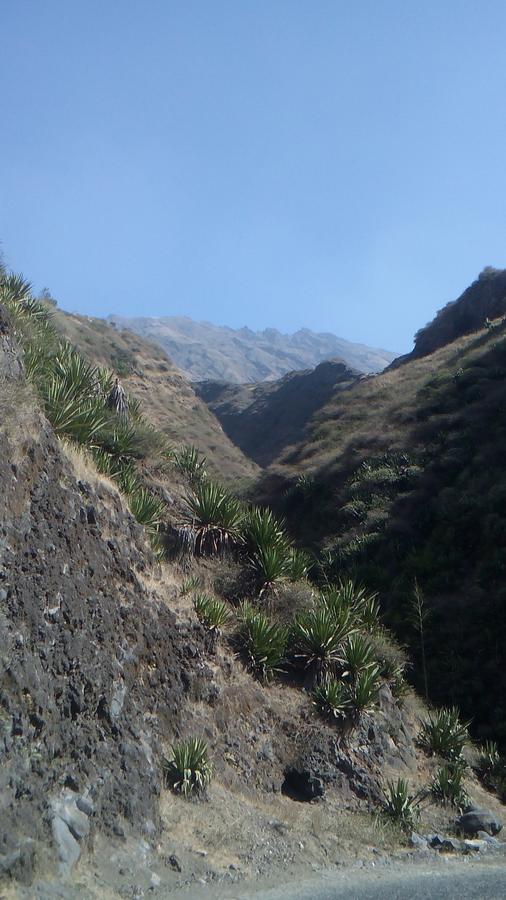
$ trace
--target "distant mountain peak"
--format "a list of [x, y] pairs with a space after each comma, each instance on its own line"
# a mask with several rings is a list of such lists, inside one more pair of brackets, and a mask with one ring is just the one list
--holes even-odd
[[272, 326], [256, 332], [245, 326], [238, 329], [193, 320], [185, 316], [142, 317], [130, 318], [111, 314], [107, 319], [114, 324], [157, 342], [188, 378], [193, 381], [215, 380], [241, 384], [276, 380], [291, 371], [313, 368], [325, 360], [340, 358], [350, 367], [362, 373], [378, 372], [391, 363], [397, 354], [388, 351], [350, 342], [330, 333], [316, 333], [306, 326], [291, 334], [285, 334]]

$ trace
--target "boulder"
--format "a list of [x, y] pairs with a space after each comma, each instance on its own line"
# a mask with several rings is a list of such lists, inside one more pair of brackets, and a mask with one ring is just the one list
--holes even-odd
[[502, 823], [492, 811], [473, 807], [458, 818], [455, 823], [457, 830], [468, 836], [473, 837], [481, 831], [491, 835], [496, 835], [502, 830]]

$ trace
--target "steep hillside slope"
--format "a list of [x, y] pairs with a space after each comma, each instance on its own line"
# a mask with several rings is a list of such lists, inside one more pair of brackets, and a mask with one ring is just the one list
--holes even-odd
[[[476, 734], [506, 740], [506, 674], [500, 658], [506, 637], [504, 570], [506, 555], [506, 480], [504, 464], [506, 453], [506, 324], [497, 320], [494, 327], [462, 337], [435, 351], [337, 393], [319, 414], [304, 442], [290, 449], [263, 480], [264, 496], [273, 499], [287, 492], [283, 507], [303, 541], [326, 550], [326, 558], [332, 560], [336, 574], [350, 572], [382, 591], [390, 619], [420, 664], [421, 630], [411, 623], [415, 581], [426, 598], [427, 618], [424, 626], [430, 696], [439, 702], [456, 703], [473, 722]], [[304, 490], [297, 488], [299, 475], [304, 476]], [[422, 687], [420, 666], [416, 682]]]
[[449, 302], [444, 308], [440, 310], [432, 322], [419, 330], [415, 336], [415, 349], [403, 359], [414, 358], [424, 356], [464, 335], [477, 331], [483, 327], [486, 319], [495, 320], [506, 314], [506, 271], [487, 267], [481, 273], [478, 278], [457, 300]]
[[248, 328], [235, 329], [206, 322], [196, 322], [186, 317], [130, 318], [114, 315], [108, 318], [120, 328], [127, 328], [156, 342], [163, 348], [191, 381], [209, 380], [239, 383], [252, 383], [278, 379], [288, 372], [313, 367], [324, 360], [339, 357], [350, 367], [365, 373], [380, 371], [394, 359], [395, 353], [352, 343], [329, 333], [316, 333], [304, 328], [289, 336], [271, 328], [256, 333]]
[[194, 384], [195, 389], [218, 419], [227, 435], [246, 454], [262, 466], [270, 464], [286, 446], [301, 440], [312, 417], [333, 395], [337, 389], [342, 389], [354, 383], [360, 376], [360, 372], [351, 369], [339, 359], [320, 363], [314, 370], [289, 373], [279, 380], [249, 385], [226, 384], [208, 381]]
[[209, 468], [225, 480], [249, 477], [256, 472], [256, 467], [224, 433], [220, 424], [160, 347], [127, 331], [119, 332], [102, 320], [55, 311], [55, 322], [63, 334], [92, 362], [106, 366], [119, 375], [124, 386], [140, 401], [144, 414], [157, 427], [164, 431], [174, 444], [195, 444], [208, 459]]
[[[248, 659], [237, 655], [237, 635], [208, 631], [198, 622], [176, 561], [156, 565], [142, 528], [134, 522], [115, 486], [97, 474], [87, 456], [57, 439], [25, 379], [7, 318], [0, 307], [0, 597], [1, 661], [0, 676], [1, 768], [0, 877], [28, 885], [11, 896], [62, 896], [84, 900], [138, 896], [214, 881], [222, 885], [278, 868], [278, 877], [293, 879], [309, 867], [323, 867], [338, 859], [371, 858], [396, 843], [396, 832], [380, 834], [369, 811], [381, 805], [384, 780], [407, 775], [416, 789], [428, 783], [436, 763], [422, 755], [416, 746], [419, 706], [414, 697], [394, 698], [391, 675], [383, 674], [374, 700], [345, 729], [334, 719], [319, 715], [296, 673], [268, 684], [252, 676]], [[179, 738], [203, 734], [211, 749], [215, 777], [204, 802], [189, 802], [163, 780], [164, 755]], [[230, 576], [233, 559], [187, 559], [194, 581], [211, 591]], [[448, 816], [432, 803], [424, 811], [424, 828], [441, 828]], [[501, 808], [470, 778], [475, 798]], [[288, 589], [287, 606], [304, 591], [311, 596], [308, 584]], [[325, 795], [316, 815], [311, 801]], [[383, 653], [388, 639], [379, 633]]]

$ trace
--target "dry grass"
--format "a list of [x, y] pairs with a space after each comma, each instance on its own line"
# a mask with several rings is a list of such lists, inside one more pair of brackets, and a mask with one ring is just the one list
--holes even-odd
[[140, 401], [142, 411], [148, 421], [167, 435], [169, 445], [195, 444], [207, 458], [210, 471], [224, 480], [250, 479], [259, 469], [226, 436], [217, 420], [204, 403], [198, 398], [190, 385], [160, 347], [128, 331], [118, 331], [102, 320], [56, 311], [55, 324], [85, 357], [118, 373], [126, 389]]

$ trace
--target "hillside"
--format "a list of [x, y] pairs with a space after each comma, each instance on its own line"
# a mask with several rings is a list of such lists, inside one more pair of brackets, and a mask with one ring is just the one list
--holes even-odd
[[276, 459], [285, 447], [301, 439], [313, 415], [327, 403], [336, 390], [348, 387], [360, 378], [360, 373], [339, 360], [322, 362], [313, 370], [289, 373], [279, 380], [249, 385], [227, 384], [208, 381], [194, 384], [195, 390], [217, 417], [227, 435], [248, 456], [261, 466], [266, 466]]
[[506, 315], [506, 271], [487, 267], [480, 274], [478, 278], [457, 300], [451, 301], [439, 311], [433, 321], [419, 330], [415, 336], [415, 345], [412, 352], [397, 362], [430, 354], [435, 350], [448, 344], [460, 337], [477, 331], [483, 327], [486, 318], [492, 321]]
[[[388, 791], [402, 791], [406, 777], [411, 791], [425, 797], [416, 826], [431, 834], [455, 828], [455, 817], [467, 801], [462, 785], [448, 808], [433, 785], [445, 774], [441, 756], [419, 742], [427, 726], [427, 711], [404, 681], [406, 657], [381, 622], [376, 598], [352, 583], [330, 586], [327, 571], [321, 581], [308, 581], [310, 558], [295, 550], [290, 532], [266, 510], [244, 504], [198, 469], [180, 469], [138, 410], [121, 411], [109, 404], [113, 374], [92, 366], [55, 331], [50, 310], [30, 296], [29, 284], [0, 272], [0, 626], [2, 634], [0, 680], [1, 767], [0, 879], [8, 897], [120, 898], [160, 893], [191, 896], [196, 884], [215, 884], [221, 896], [237, 895], [237, 883], [268, 875], [286, 883], [316, 869], [345, 864], [371, 864], [394, 851], [408, 861], [418, 852], [406, 839], [415, 809], [409, 796], [405, 820], [387, 803]], [[474, 802], [486, 808], [485, 823], [491, 834], [500, 829], [504, 811], [498, 798], [476, 779], [477, 757], [461, 729], [457, 744], [460, 779]], [[422, 840], [425, 863], [445, 847]], [[284, 564], [276, 573], [267, 563], [276, 556]], [[170, 533], [179, 543], [168, 548], [163, 539]], [[149, 454], [137, 439], [150, 435]], [[455, 841], [455, 851], [470, 852], [464, 842]]]
[[[415, 582], [423, 594], [427, 617], [424, 628], [430, 696], [437, 702], [456, 703], [472, 721], [476, 735], [506, 739], [506, 673], [500, 660], [506, 637], [504, 562], [506, 555], [506, 481], [504, 463], [506, 452], [506, 323], [496, 318], [492, 328], [482, 328], [418, 358], [404, 359], [403, 364], [337, 392], [317, 415], [303, 441], [289, 448], [263, 478], [259, 493], [285, 513], [303, 543], [309, 543], [333, 565], [336, 575], [350, 573], [381, 591], [389, 621], [417, 661], [413, 680], [422, 689], [420, 632], [412, 621]], [[487, 278], [479, 307], [480, 321], [498, 309]], [[449, 330], [458, 330], [462, 315], [459, 303], [468, 304], [469, 292], [452, 309], [458, 321]]]
[[304, 328], [289, 336], [271, 328], [256, 332], [247, 328], [235, 329], [206, 322], [198, 322], [186, 317], [147, 317], [129, 318], [113, 314], [107, 319], [121, 329], [125, 328], [157, 342], [187, 377], [192, 381], [207, 380], [238, 383], [254, 383], [278, 379], [290, 371], [312, 368], [327, 359], [340, 358], [350, 367], [364, 373], [380, 371], [394, 359], [395, 353], [352, 343], [329, 333], [316, 333]]
[[229, 439], [213, 414], [195, 393], [191, 386], [159, 346], [128, 331], [119, 332], [103, 320], [55, 311], [54, 318], [58, 328], [81, 352], [95, 364], [106, 366], [119, 376], [125, 388], [141, 402], [143, 411], [151, 423], [162, 430], [174, 444], [196, 445], [207, 458], [210, 469], [225, 479], [248, 478], [256, 472], [256, 466]]

